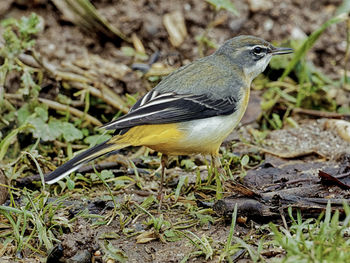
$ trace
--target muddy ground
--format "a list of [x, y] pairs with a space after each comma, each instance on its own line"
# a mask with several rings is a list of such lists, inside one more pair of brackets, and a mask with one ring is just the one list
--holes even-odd
[[[226, 140], [222, 153], [229, 151], [239, 156], [255, 152], [266, 160], [249, 169], [244, 179], [236, 180], [256, 193], [248, 194], [232, 182], [226, 182], [223, 203], [214, 205], [205, 203], [205, 198], [211, 195], [202, 190], [190, 195], [191, 189], [175, 203], [174, 195], [165, 200], [165, 209], [158, 213], [155, 203], [148, 210], [155, 216], [163, 215], [164, 219], [174, 224], [180, 222], [196, 223], [188, 228], [199, 237], [204, 235], [212, 241], [212, 247], [219, 249], [225, 244], [229, 230], [232, 199], [243, 203], [239, 210], [243, 221], [234, 229], [237, 236], [244, 237], [251, 236], [252, 244], [266, 233], [256, 233], [254, 229], [270, 220], [281, 224], [280, 208], [293, 204], [297, 207], [316, 213], [325, 207], [327, 198], [331, 198], [336, 204], [342, 198], [349, 198], [349, 189], [347, 179], [340, 182], [325, 179], [318, 174], [320, 170], [332, 176], [340, 176], [349, 173], [350, 144], [338, 132], [337, 125], [325, 119], [297, 114], [301, 127], [271, 132], [268, 136], [262, 149], [241, 144], [243, 140], [255, 143], [249, 129], [258, 127], [256, 115], [260, 113], [258, 103], [248, 108], [249, 120]], [[97, 78], [119, 95], [136, 94], [138, 98], [155, 84], [130, 68], [134, 62], [144, 62], [121, 53], [121, 47], [133, 45], [124, 41], [102, 38], [94, 32], [83, 30], [64, 17], [51, 1], [19, 1], [4, 1], [0, 6], [0, 18], [19, 17], [35, 12], [43, 18], [43, 29], [36, 39], [36, 49], [46, 61], [63, 71], [83, 70], [96, 73]], [[134, 34], [142, 43], [148, 56], [160, 51], [159, 62], [166, 68], [176, 68], [199, 57], [199, 47], [196, 37], [202, 34], [214, 15], [213, 9], [207, 2], [199, 0], [175, 1], [143, 0], [136, 1], [98, 0], [93, 2], [100, 14], [129, 38]], [[238, 16], [226, 11], [219, 11], [216, 15], [217, 25], [209, 31], [208, 37], [219, 45], [229, 38], [242, 34], [256, 35], [277, 44], [304, 38], [333, 16], [342, 0], [272, 0], [233, 0], [239, 12]], [[150, 218], [145, 214], [141, 213], [122, 229], [118, 215], [108, 226], [93, 225], [96, 219], [80, 219], [74, 223], [74, 228], [56, 236], [62, 243], [64, 259], [78, 257], [75, 262], [84, 262], [85, 252], [93, 254], [96, 262], [102, 262], [101, 249], [106, 239], [127, 258], [127, 262], [179, 262], [194, 251], [194, 246], [185, 238], [165, 243], [159, 233], [152, 232], [144, 223]], [[328, 28], [309, 53], [308, 58], [323, 72], [333, 78], [339, 78], [343, 71], [346, 46], [346, 28], [343, 23]], [[146, 168], [147, 172], [139, 171], [144, 187], [141, 191], [135, 184], [125, 189], [113, 190], [113, 194], [127, 215], [132, 214], [135, 202], [139, 204], [156, 192], [159, 185], [159, 173], [154, 174], [159, 159], [155, 153], [151, 153], [151, 160], [145, 165], [142, 158], [132, 159], [140, 170]], [[70, 217], [86, 209], [92, 214], [106, 215], [113, 212], [113, 206], [105, 188], [101, 184], [92, 186], [92, 190], [83, 187], [72, 195], [68, 190], [63, 191], [70, 196], [65, 201], [70, 208], [67, 212]], [[187, 33], [183, 43], [176, 48], [170, 43], [168, 33], [163, 24], [163, 15], [179, 10], [184, 16]], [[187, 157], [171, 160], [166, 189], [168, 194], [175, 190], [181, 176], [187, 176], [190, 185], [196, 183], [196, 170], [175, 168], [177, 164]], [[214, 211], [211, 215], [215, 221], [199, 223], [187, 204], [206, 208], [212, 206]], [[63, 89], [59, 83], [49, 79], [42, 97], [54, 99], [59, 93], [71, 94]], [[103, 61], [126, 65], [125, 73], [98, 72], [98, 67], [104, 68]], [[126, 172], [118, 155], [106, 158], [101, 163], [118, 161], [114, 170], [115, 174]], [[193, 160], [200, 169], [202, 179], [208, 175], [204, 158], [196, 155]], [[23, 262], [39, 262], [47, 256], [29, 253], [23, 255]], [[212, 259], [205, 260], [204, 256], [191, 257], [189, 262], [218, 262], [218, 255], [213, 255]], [[269, 255], [267, 247], [263, 252], [265, 259], [284, 256], [281, 250]], [[250, 261], [246, 252], [232, 258], [238, 262]], [[139, 234], [148, 232], [149, 243], [141, 244]], [[121, 153], [125, 156], [134, 156], [138, 149], [128, 149]], [[3, 255], [2, 262], [15, 262], [9, 252]], [[100, 120], [102, 115], [100, 109], [89, 113]], [[107, 118], [112, 118], [117, 109], [108, 109]], [[203, 54], [209, 54], [215, 49], [206, 47]], [[127, 234], [126, 228], [135, 230], [131, 234]], [[82, 111], [85, 105], [76, 105]], [[49, 172], [49, 168], [43, 166], [44, 172]], [[59, 258], [52, 254], [53, 262]], [[247, 208], [248, 199], [252, 205]], [[292, 153], [285, 157], [285, 152]]]

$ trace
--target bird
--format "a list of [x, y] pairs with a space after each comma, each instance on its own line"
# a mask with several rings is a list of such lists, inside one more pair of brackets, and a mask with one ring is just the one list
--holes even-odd
[[248, 35], [240, 35], [228, 40], [212, 54], [194, 61], [176, 70], [164, 78], [157, 85], [138, 100], [125, 115], [102, 126], [105, 130], [114, 130], [113, 137], [79, 154], [44, 177], [46, 184], [52, 184], [75, 171], [85, 164], [108, 153], [130, 146], [145, 146], [162, 153], [161, 162], [161, 180], [157, 198], [162, 200], [163, 185], [168, 156], [199, 154], [211, 155], [213, 165], [218, 168], [222, 167], [219, 156], [219, 148], [224, 139], [228, 136], [239, 123], [248, 105], [251, 82], [261, 73], [265, 70], [273, 56], [292, 53], [294, 49], [283, 47], [276, 47], [261, 38]]

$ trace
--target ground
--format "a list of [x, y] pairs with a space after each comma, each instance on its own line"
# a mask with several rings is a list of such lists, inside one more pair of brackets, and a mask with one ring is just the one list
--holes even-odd
[[[5, 92], [0, 129], [0, 209], [0, 262], [145, 262], [266, 262], [293, 261], [317, 262], [317, 257], [303, 258], [311, 248], [303, 249], [303, 241], [297, 240], [300, 234], [306, 232], [302, 218], [315, 228], [314, 251], [329, 247], [336, 249], [344, 248], [344, 258], [350, 254], [345, 245], [348, 240], [345, 233], [336, 241], [321, 238], [336, 236], [326, 218], [332, 212], [332, 222], [336, 222], [338, 214], [342, 223], [333, 227], [348, 227], [349, 208], [342, 202], [349, 199], [350, 136], [349, 113], [350, 90], [344, 75], [347, 65], [349, 21], [345, 19], [328, 27], [285, 78], [281, 77], [292, 57], [273, 61], [268, 69], [253, 82], [250, 103], [241, 124], [224, 142], [220, 152], [226, 174], [216, 174], [210, 167], [210, 159], [199, 155], [171, 157], [166, 181], [164, 205], [158, 210], [159, 169], [160, 155], [146, 148], [128, 148], [79, 169], [77, 175], [52, 186], [41, 186], [40, 173], [48, 173], [72, 157], [73, 152], [81, 150], [111, 135], [95, 128], [126, 112], [133, 103], [173, 70], [202, 56], [210, 54], [227, 39], [242, 34], [259, 36], [278, 46], [292, 46], [297, 51], [306, 39], [339, 13], [341, 0], [311, 0], [303, 1], [233, 0], [236, 12], [217, 10], [207, 1], [167, 1], [153, 0], [126, 1], [106, 0], [92, 1], [103, 20], [98, 20], [90, 8], [87, 18], [71, 11], [72, 1], [22, 0], [5, 0], [0, 5], [0, 18], [19, 18], [36, 13], [39, 17], [38, 33], [31, 35], [36, 44], [29, 48], [21, 48], [14, 61], [22, 69], [9, 71], [0, 90]], [[327, 260], [335, 257], [330, 249], [319, 257]], [[5, 65], [7, 55], [1, 52], [1, 64]], [[289, 243], [277, 238], [282, 231]], [[299, 241], [294, 251], [289, 245]], [[2, 25], [0, 33], [6, 32], [6, 25]], [[295, 238], [289, 240], [288, 232], [294, 234]], [[325, 218], [315, 219], [324, 212]], [[4, 38], [0, 46], [4, 50]], [[328, 200], [333, 206], [327, 208]]]

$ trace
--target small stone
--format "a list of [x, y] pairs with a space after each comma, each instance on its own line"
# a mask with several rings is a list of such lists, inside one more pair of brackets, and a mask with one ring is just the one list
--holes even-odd
[[292, 39], [298, 40], [299, 39], [301, 40], [306, 38], [308, 36], [304, 33], [306, 32], [301, 31], [303, 30], [298, 27], [293, 27], [291, 31], [291, 35], [290, 33]]
[[85, 250], [84, 251], [80, 251], [77, 253], [72, 257], [66, 260], [67, 263], [90, 263], [91, 261], [91, 255], [89, 251]]
[[14, 0], [2, 0], [0, 3], [0, 15], [2, 15], [6, 13], [10, 8]]
[[192, 8], [190, 4], [189, 3], [185, 3], [184, 6], [184, 10], [187, 11], [191, 11]]
[[229, 23], [229, 28], [234, 32], [238, 32], [242, 28], [244, 24], [247, 20], [245, 17], [240, 18], [232, 19]]
[[157, 34], [157, 33], [161, 31], [162, 27], [162, 21], [161, 17], [147, 15], [144, 19], [143, 24], [143, 28], [148, 34], [152, 36]]
[[264, 25], [264, 30], [266, 31], [270, 31], [273, 27], [274, 23], [273, 20], [269, 19], [268, 19], [264, 22], [263, 27]]

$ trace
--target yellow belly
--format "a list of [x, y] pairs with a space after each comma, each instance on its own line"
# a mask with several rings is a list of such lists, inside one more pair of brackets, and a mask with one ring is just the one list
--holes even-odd
[[179, 124], [160, 124], [158, 125], [144, 125], [131, 128], [128, 132], [123, 135], [112, 138], [111, 142], [134, 146], [146, 146], [156, 151], [169, 155], [184, 155], [197, 153], [210, 154], [216, 152], [221, 143], [206, 142], [204, 141], [199, 145], [195, 143], [187, 142], [188, 132], [180, 128], [179, 129]]

